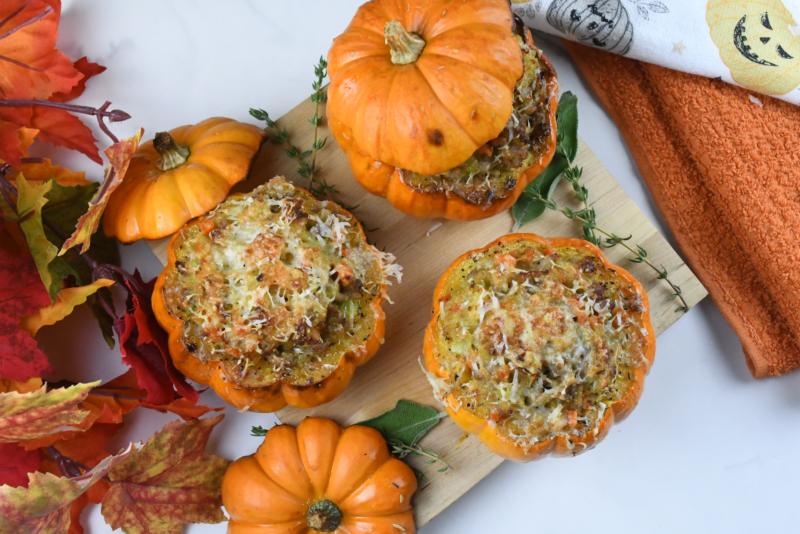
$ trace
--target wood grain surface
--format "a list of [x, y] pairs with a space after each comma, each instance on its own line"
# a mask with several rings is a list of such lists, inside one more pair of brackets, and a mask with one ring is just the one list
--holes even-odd
[[[332, 402], [311, 410], [284, 409], [277, 414], [281, 421], [295, 423], [310, 415], [328, 416], [344, 424], [356, 423], [388, 410], [401, 398], [436, 405], [420, 366], [423, 331], [430, 317], [432, 292], [439, 276], [452, 261], [464, 251], [481, 246], [511, 230], [512, 220], [507, 212], [485, 220], [469, 222], [412, 219], [396, 210], [383, 199], [366, 193], [352, 177], [346, 159], [331, 138], [327, 145], [318, 155], [319, 175], [340, 190], [337, 200], [348, 206], [356, 206], [354, 213], [362, 221], [371, 242], [380, 248], [394, 253], [404, 269], [403, 283], [390, 288], [389, 294], [395, 304], [386, 304], [387, 320], [386, 342], [373, 360], [358, 370], [348, 390]], [[599, 225], [621, 235], [632, 235], [632, 241], [646, 247], [652, 262], [667, 267], [673, 281], [679, 284], [689, 305], [693, 306], [706, 296], [706, 291], [682, 260], [585, 145], [581, 144], [576, 163], [583, 167], [583, 177], [597, 212]], [[443, 473], [417, 459], [410, 461], [425, 474], [427, 480], [415, 500], [418, 527], [425, 524], [497, 467], [503, 460], [489, 452], [473, 436], [466, 436], [450, 419], [444, 419], [422, 442], [423, 446], [439, 453], [452, 468]], [[645, 266], [629, 263], [629, 255], [621, 246], [606, 251], [610, 259], [631, 271], [649, 292], [653, 321], [657, 334], [662, 332], [682, 316], [669, 287]], [[287, 156], [284, 149], [267, 142], [255, 160], [248, 180], [238, 185], [235, 191], [245, 191], [276, 175], [283, 175], [301, 185], [306, 185], [297, 175], [297, 162]], [[278, 121], [290, 132], [292, 142], [301, 147], [310, 147], [314, 130], [307, 119], [313, 115], [313, 105], [307, 99]], [[549, 212], [521, 229], [547, 236], [580, 236], [580, 228], [560, 214]], [[573, 195], [563, 183], [556, 195], [559, 202], [570, 203]], [[154, 252], [164, 263], [166, 240], [151, 243]], [[320, 135], [329, 135], [323, 126]]]

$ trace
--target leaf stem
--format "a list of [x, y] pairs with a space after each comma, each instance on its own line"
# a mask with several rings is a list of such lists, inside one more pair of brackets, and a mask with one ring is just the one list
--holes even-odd
[[120, 141], [111, 131], [105, 122], [107, 120], [112, 123], [128, 120], [132, 117], [125, 111], [118, 109], [108, 110], [112, 102], [106, 101], [98, 108], [83, 105], [63, 103], [37, 99], [0, 99], [0, 106], [9, 107], [37, 106], [42, 107], [47, 107], [96, 117], [100, 129], [115, 143]]
[[65, 476], [72, 478], [81, 476], [88, 468], [84, 465], [62, 454], [54, 446], [48, 446], [45, 450], [50, 457], [58, 464], [59, 468]]
[[[0, 34], [0, 40], [8, 37], [25, 27], [35, 23], [53, 12], [53, 7], [48, 5], [39, 13], [34, 15], [10, 29]], [[28, 3], [26, 2], [21, 4], [19, 8], [11, 13], [0, 22], [0, 27], [4, 26], [7, 22], [24, 10]]]

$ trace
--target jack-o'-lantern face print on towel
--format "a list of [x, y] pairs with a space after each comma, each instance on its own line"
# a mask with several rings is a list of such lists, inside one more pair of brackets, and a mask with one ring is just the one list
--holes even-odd
[[579, 42], [592, 45], [616, 53], [624, 55], [629, 51], [633, 40], [633, 28], [627, 11], [620, 0], [554, 0], [548, 7], [546, 19], [549, 24], [563, 33], [571, 35]]
[[780, 0], [709, 0], [706, 11], [706, 20], [713, 40], [719, 50], [721, 59], [728, 68], [734, 80], [742, 86], [768, 94], [780, 95], [785, 94], [800, 85], [800, 37], [791, 30], [797, 24], [789, 11]]

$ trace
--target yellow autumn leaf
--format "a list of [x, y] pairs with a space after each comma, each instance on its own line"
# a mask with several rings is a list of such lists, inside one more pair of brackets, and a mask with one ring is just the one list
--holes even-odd
[[25, 317], [21, 321], [21, 326], [32, 335], [36, 335], [40, 328], [54, 324], [71, 314], [75, 307], [86, 302], [87, 298], [97, 292], [99, 289], [113, 285], [115, 281], [105, 278], [100, 278], [90, 284], [83, 286], [61, 289], [52, 303]]

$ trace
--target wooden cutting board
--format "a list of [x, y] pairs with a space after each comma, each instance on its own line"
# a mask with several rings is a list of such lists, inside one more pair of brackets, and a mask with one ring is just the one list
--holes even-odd
[[[466, 250], [481, 246], [510, 231], [512, 220], [507, 212], [485, 220], [464, 223], [413, 219], [392, 208], [384, 199], [366, 193], [353, 178], [344, 155], [331, 138], [318, 156], [320, 176], [340, 190], [339, 200], [349, 206], [357, 206], [354, 212], [364, 225], [370, 240], [380, 248], [394, 253], [404, 269], [403, 283], [390, 288], [389, 294], [395, 304], [386, 306], [387, 328], [385, 344], [372, 361], [359, 369], [351, 385], [340, 397], [325, 405], [311, 410], [284, 409], [277, 414], [282, 422], [295, 423], [310, 415], [328, 416], [346, 425], [359, 422], [391, 409], [398, 399], [405, 398], [432, 405], [437, 405], [418, 362], [422, 349], [423, 331], [430, 317], [432, 292], [438, 278], [450, 262]], [[680, 286], [690, 307], [696, 304], [708, 294], [693, 273], [585, 145], [581, 145], [576, 162], [580, 166], [601, 226], [622, 235], [632, 234], [632, 242], [644, 246], [653, 262], [668, 268], [672, 280]], [[466, 436], [450, 419], [444, 419], [422, 442], [423, 446], [439, 453], [452, 468], [443, 473], [421, 461], [411, 460], [414, 465], [425, 473], [427, 484], [417, 493], [416, 502], [417, 526], [424, 525], [498, 466], [503, 460], [489, 452], [473, 436]], [[628, 253], [619, 246], [607, 251], [608, 256], [631, 271], [643, 284], [650, 296], [653, 324], [660, 334], [682, 316], [668, 286], [655, 278], [654, 273], [646, 267], [627, 262]], [[306, 185], [297, 175], [297, 163], [286, 155], [285, 149], [266, 142], [254, 163], [248, 180], [236, 187], [236, 191], [245, 191], [276, 175], [283, 175], [301, 185]], [[290, 132], [292, 142], [301, 147], [311, 146], [314, 131], [308, 120], [313, 114], [313, 105], [307, 99], [278, 121]], [[547, 236], [578, 236], [581, 229], [558, 213], [549, 212], [521, 229]], [[569, 202], [573, 195], [563, 183], [556, 195], [559, 202]], [[151, 243], [154, 251], [164, 263], [166, 240]], [[320, 135], [330, 135], [323, 127]]]

